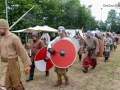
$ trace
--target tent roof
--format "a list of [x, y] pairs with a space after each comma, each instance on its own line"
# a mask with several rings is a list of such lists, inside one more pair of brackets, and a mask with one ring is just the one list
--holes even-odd
[[43, 32], [41, 31], [50, 32], [57, 32], [59, 31], [51, 27], [47, 26], [34, 26], [36, 27], [31, 27], [24, 29], [13, 31], [10, 32], [26, 32], [30, 33], [35, 32]]

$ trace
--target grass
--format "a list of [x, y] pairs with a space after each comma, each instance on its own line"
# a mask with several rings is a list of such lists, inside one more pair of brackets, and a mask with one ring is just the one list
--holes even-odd
[[[104, 58], [99, 56], [97, 60], [98, 64], [94, 71], [93, 69], [92, 71], [90, 68], [88, 73], [84, 73], [82, 72], [83, 68], [82, 66], [82, 62], [79, 62], [78, 57], [72, 66], [70, 67], [69, 68], [68, 74], [70, 82], [70, 85], [67, 86], [66, 87], [64, 77], [63, 80], [63, 84], [61, 86], [55, 87], [54, 86], [55, 82], [56, 84], [57, 78], [56, 73], [54, 71], [54, 66], [50, 71], [50, 75], [49, 77], [45, 77], [45, 72], [39, 71], [36, 69], [35, 71], [34, 80], [29, 82], [25, 82], [26, 78], [28, 78], [28, 75], [25, 76], [24, 73], [21, 73], [22, 75], [21, 79], [26, 89], [27, 90], [120, 90], [120, 44], [115, 52], [111, 52], [111, 56], [107, 62], [104, 62]], [[23, 72], [23, 66], [21, 62], [20, 61], [21, 68], [21, 72]]]

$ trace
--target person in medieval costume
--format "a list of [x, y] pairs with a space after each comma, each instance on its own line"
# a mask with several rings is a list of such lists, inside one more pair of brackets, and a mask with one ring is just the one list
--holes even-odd
[[44, 41], [46, 46], [48, 46], [48, 42], [50, 42], [50, 37], [48, 33], [43, 33], [41, 37], [39, 38]]
[[103, 38], [104, 49], [104, 53], [103, 54], [105, 58], [104, 62], [106, 62], [110, 56], [110, 45], [112, 44], [112, 40], [109, 36], [109, 33], [106, 33], [106, 37]]
[[91, 69], [95, 69], [95, 68], [97, 64], [96, 57], [97, 59], [97, 52], [99, 52], [99, 46], [98, 39], [92, 35], [91, 31], [87, 31], [86, 34], [86, 38], [84, 40], [83, 47], [83, 51], [81, 51], [85, 53], [85, 55], [84, 59], [82, 63], [82, 64], [84, 68], [83, 72], [86, 73], [88, 72], [89, 65], [93, 66], [92, 67]]
[[70, 33], [71, 32], [66, 32], [66, 37], [67, 37], [71, 38]]
[[[55, 66], [55, 71], [57, 74], [58, 80], [56, 84], [54, 86], [56, 87], [62, 84], [62, 74], [64, 76], [66, 83], [67, 86], [69, 83], [68, 74], [67, 76], [68, 68], [59, 68]], [[58, 32], [59, 36], [54, 39], [53, 41], [49, 42], [48, 47], [48, 51], [51, 53], [49, 49], [50, 47], [51, 49], [51, 45], [52, 45], [58, 41], [64, 39], [70, 40], [70, 38], [66, 37], [65, 30], [66, 29], [62, 26], [59, 26], [58, 28]]]
[[95, 33], [95, 37], [99, 39], [100, 39], [99, 35], [97, 34], [99, 33]]
[[116, 34], [116, 39], [115, 37], [116, 41], [117, 46], [119, 43], [119, 34]]
[[[1, 64], [2, 74], [0, 82], [0, 90], [7, 90], [5, 89], [10, 90], [25, 90], [23, 86], [21, 81], [20, 68], [18, 60], [18, 56], [20, 56], [25, 69], [24, 68], [24, 73], [27, 74], [31, 71], [30, 70], [31, 61], [27, 53], [27, 52], [23, 46], [18, 36], [17, 36], [9, 31], [9, 26], [8, 22], [4, 19], [0, 19], [0, 34], [2, 37], [0, 43], [0, 50], [1, 60]], [[6, 89], [3, 88], [3, 86], [6, 88]]]
[[82, 57], [82, 49], [84, 40], [80, 34], [78, 28], [75, 32], [75, 36], [73, 38], [77, 39], [79, 43], [80, 47], [78, 53], [79, 57], [79, 61], [81, 61]]
[[[28, 79], [26, 79], [26, 82], [28, 82], [32, 80], [33, 80], [34, 74], [35, 65], [34, 61], [36, 53], [43, 47], [45, 47], [45, 44], [43, 40], [39, 39], [38, 34], [34, 32], [33, 34], [32, 32], [32, 42], [30, 44], [31, 56], [30, 54], [32, 63], [30, 73]], [[44, 71], [46, 72], [46, 76], [49, 76], [49, 71]]]
[[54, 40], [56, 37], [55, 33], [52, 33], [50, 39], [50, 41]]
[[113, 32], [111, 37], [113, 42], [113, 46], [114, 52], [116, 50], [117, 46], [118, 37], [115, 35], [115, 32]]
[[28, 41], [26, 45], [26, 49], [29, 56], [30, 58], [30, 44], [32, 41], [32, 39], [28, 39]]

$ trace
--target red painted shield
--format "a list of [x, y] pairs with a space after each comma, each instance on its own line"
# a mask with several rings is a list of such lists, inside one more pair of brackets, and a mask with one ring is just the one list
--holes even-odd
[[[38, 70], [43, 71], [47, 71], [51, 68], [52, 68], [53, 65], [50, 59], [48, 54], [50, 53], [47, 53], [47, 47], [44, 47], [40, 49], [37, 53], [35, 57], [35, 65]], [[46, 56], [49, 58], [45, 63], [44, 59], [47, 57]]]
[[54, 48], [55, 52], [54, 54], [50, 54], [51, 62], [57, 67], [62, 68], [66, 68], [73, 64], [73, 63], [75, 60], [77, 54], [76, 53], [76, 48], [75, 47], [70, 41], [66, 40], [59, 40], [59, 41], [55, 43], [52, 47], [53, 50]]

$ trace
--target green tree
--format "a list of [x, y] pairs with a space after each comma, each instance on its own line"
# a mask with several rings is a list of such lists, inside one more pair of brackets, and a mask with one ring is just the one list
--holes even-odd
[[[79, 29], [83, 27], [86, 30], [84, 31], [91, 29], [89, 30], [93, 30], [98, 27], [98, 21], [95, 20], [95, 16], [94, 18], [92, 15], [91, 9], [92, 5], [89, 5], [87, 8], [85, 5], [81, 5], [79, 0], [8, 0], [8, 5], [9, 9], [8, 10], [8, 17], [10, 26], [16, 21], [27, 11], [34, 5], [36, 6], [22, 19], [11, 29], [13, 30], [17, 30], [30, 27], [31, 26], [41, 25], [46, 25], [50, 26], [54, 28], [56, 28], [61, 25], [62, 25], [66, 28], [71, 29], [71, 28], [75, 29], [77, 28]], [[5, 18], [5, 5], [3, 0], [0, 4], [0, 16], [1, 18]]]
[[9, 8], [8, 13], [8, 17], [10, 26], [16, 21], [27, 11], [33, 6], [35, 5], [36, 6], [32, 9], [34, 10], [32, 10], [22, 19], [12, 28], [12, 30], [16, 30], [26, 28], [32, 26], [34, 26], [36, 23], [36, 13], [38, 13], [34, 11], [36, 11], [36, 7], [38, 9], [36, 4], [35, 4], [34, 0], [29, 0], [31, 1], [27, 0], [9, 0], [8, 4]]
[[111, 29], [110, 31], [112, 32], [117, 30], [117, 14], [116, 10], [112, 9], [108, 12], [108, 14], [106, 22], [107, 25], [110, 25]]
[[5, 5], [4, 0], [2, 0], [0, 4], [0, 18], [5, 18]]

